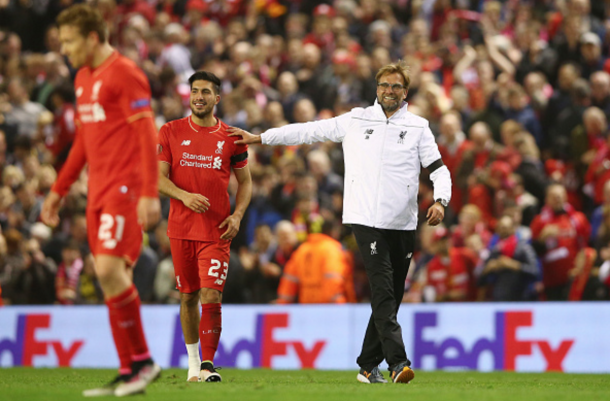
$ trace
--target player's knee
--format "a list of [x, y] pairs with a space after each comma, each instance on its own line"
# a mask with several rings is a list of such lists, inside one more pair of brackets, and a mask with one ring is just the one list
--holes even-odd
[[201, 291], [201, 296], [200, 296], [202, 305], [203, 304], [216, 303], [221, 303], [222, 297], [222, 293], [219, 291], [214, 289], [206, 288], [202, 288]]
[[197, 292], [189, 293], [182, 293], [180, 294], [181, 304], [187, 307], [197, 307], [197, 305], [199, 301], [199, 291], [195, 291]]

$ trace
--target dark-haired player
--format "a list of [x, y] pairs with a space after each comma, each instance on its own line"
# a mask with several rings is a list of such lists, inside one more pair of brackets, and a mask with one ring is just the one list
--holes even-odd
[[[188, 381], [221, 382], [221, 377], [212, 364], [221, 333], [221, 301], [229, 264], [230, 242], [238, 232], [241, 220], [251, 198], [252, 186], [250, 172], [247, 163], [247, 145], [235, 146], [236, 139], [228, 136], [227, 125], [214, 116], [214, 106], [220, 102], [220, 80], [212, 73], [199, 71], [189, 78], [191, 88], [190, 99], [191, 116], [164, 124], [159, 134], [159, 191], [171, 198], [168, 232], [174, 264], [177, 287], [181, 294], [181, 321], [189, 360]], [[230, 213], [229, 196], [227, 192], [231, 170], [235, 173], [238, 184], [234, 213]], [[199, 358], [199, 342], [203, 354]], [[202, 305], [200, 314], [198, 308], [199, 301]]]

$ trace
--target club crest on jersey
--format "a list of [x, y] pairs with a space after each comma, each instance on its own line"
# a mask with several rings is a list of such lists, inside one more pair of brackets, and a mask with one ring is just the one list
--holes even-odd
[[99, 96], [99, 92], [102, 84], [102, 81], [96, 81], [93, 86], [92, 89], [91, 101], [97, 101]]
[[407, 132], [408, 131], [401, 131], [399, 135], [399, 138], [398, 142], [399, 144], [403, 144], [404, 142], [404, 137], [406, 136]]
[[223, 152], [223, 147], [225, 143], [225, 141], [218, 141], [217, 144], [217, 148], [215, 152], [215, 153], [220, 154], [224, 153]]
[[365, 136], [365, 139], [369, 140], [370, 135], [372, 135], [374, 130], [372, 129], [368, 129], [364, 132]]

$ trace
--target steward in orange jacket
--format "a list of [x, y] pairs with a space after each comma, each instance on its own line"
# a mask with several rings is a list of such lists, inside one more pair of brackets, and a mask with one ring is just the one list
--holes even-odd
[[283, 304], [292, 303], [345, 303], [353, 297], [349, 295], [354, 294], [352, 275], [353, 267], [347, 254], [343, 249], [341, 243], [326, 234], [310, 234], [307, 239], [293, 254], [285, 266], [278, 290], [278, 302]]

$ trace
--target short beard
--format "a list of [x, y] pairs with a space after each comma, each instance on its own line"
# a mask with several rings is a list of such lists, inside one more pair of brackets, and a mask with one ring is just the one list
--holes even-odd
[[210, 115], [213, 111], [213, 108], [209, 110], [199, 111], [201, 112], [196, 111], [192, 108], [191, 107], [191, 111], [193, 115], [200, 119], [204, 119]]
[[383, 110], [388, 112], [392, 112], [396, 111], [399, 107], [401, 103], [400, 101], [396, 101], [396, 103], [391, 105], [389, 105], [383, 104], [385, 103], [381, 101], [379, 102], [383, 109]]

